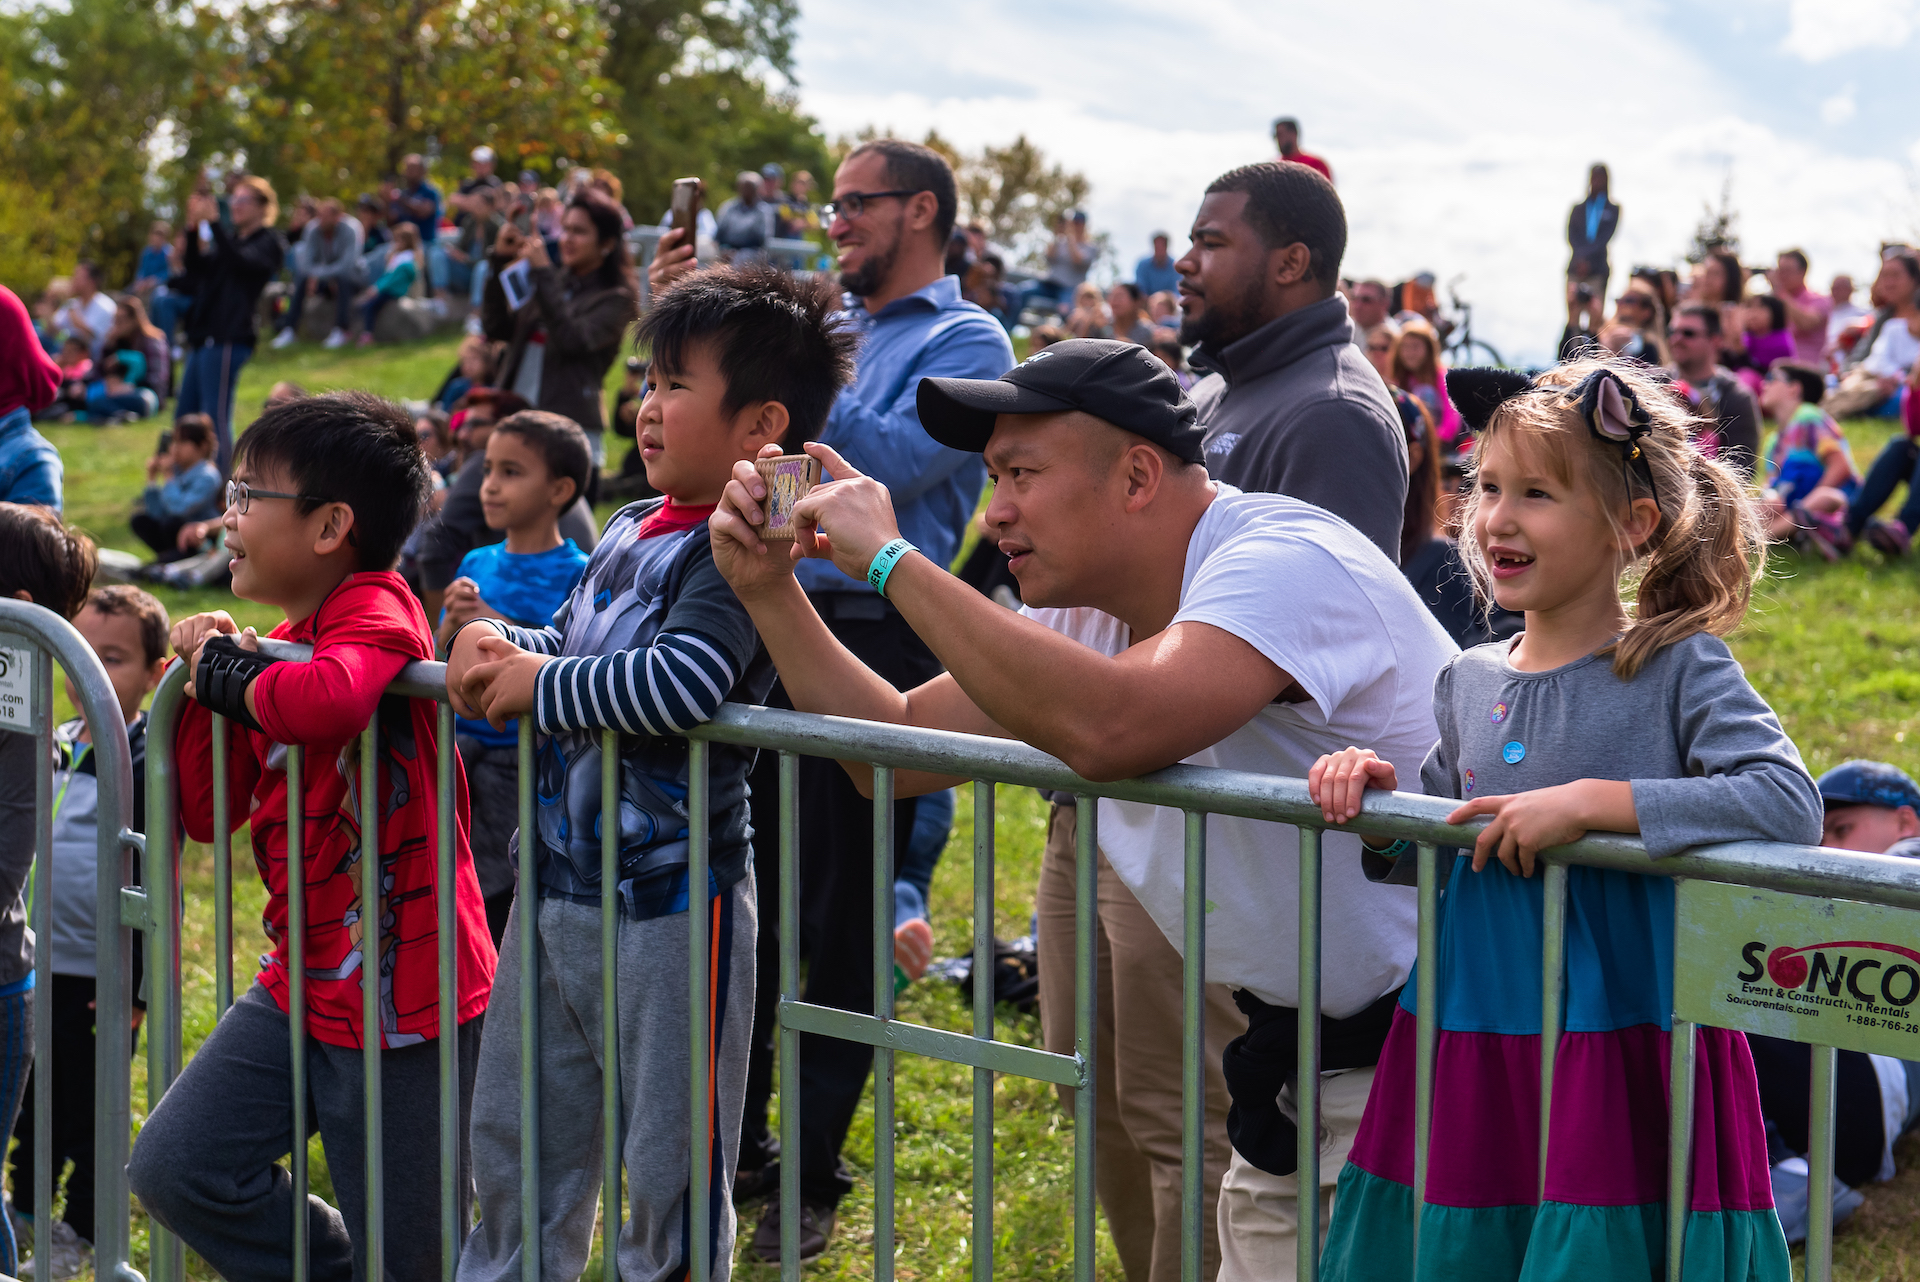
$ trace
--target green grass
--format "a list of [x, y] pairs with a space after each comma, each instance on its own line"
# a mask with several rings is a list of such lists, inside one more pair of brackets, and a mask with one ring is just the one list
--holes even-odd
[[[1920, 561], [1888, 562], [1868, 550], [1837, 566], [1783, 551], [1773, 559], [1749, 619], [1731, 643], [1758, 689], [1773, 704], [1815, 773], [1849, 757], [1877, 757], [1920, 774]], [[962, 1280], [969, 1272], [971, 1071], [902, 1054], [897, 1060], [897, 1275], [903, 1279]], [[1051, 1087], [1004, 1077], [995, 1086], [995, 1253], [1001, 1277], [1063, 1279], [1071, 1273], [1071, 1128], [1060, 1115]], [[453, 361], [456, 339], [362, 351], [327, 353], [305, 345], [282, 353], [263, 350], [242, 373], [236, 422], [251, 421], [273, 380], [292, 379], [310, 390], [358, 387], [416, 400], [430, 396]], [[48, 431], [66, 459], [68, 516], [109, 546], [140, 552], [126, 521], [158, 423], [115, 428], [69, 427]], [[1867, 1207], [1838, 1233], [1835, 1276], [1844, 1279], [1920, 1279], [1920, 1173], [1908, 1167], [1894, 1182], [1869, 1189]], [[1026, 933], [1044, 837], [1044, 806], [1026, 789], [1000, 788], [995, 932], [1004, 938]], [[182, 943], [187, 1050], [196, 1048], [214, 1024], [213, 861], [208, 848], [190, 845], [182, 857], [187, 926]], [[860, 1187], [843, 1203], [839, 1236], [811, 1275], [839, 1279], [870, 1275], [872, 1116], [864, 1107], [846, 1147]], [[936, 876], [932, 903], [937, 956], [971, 949], [971, 805], [960, 804], [952, 842]], [[243, 990], [266, 943], [258, 920], [265, 898], [241, 832], [235, 836], [235, 985]], [[950, 986], [921, 984], [901, 997], [902, 1017], [970, 1033], [971, 1011]], [[160, 593], [174, 616], [220, 607], [264, 631], [278, 620], [268, 610], [214, 590]], [[1891, 423], [1851, 423], [1853, 450], [1864, 468], [1890, 434]], [[1038, 1022], [1002, 1011], [997, 1036], [1038, 1045]], [[1120, 1268], [1103, 1224], [1099, 1236], [1099, 1274], [1118, 1279]], [[750, 1263], [742, 1250], [739, 1265], [749, 1282], [772, 1282], [775, 1270]], [[135, 1121], [144, 1116], [144, 1057], [136, 1068]], [[315, 1188], [329, 1191], [318, 1142], [312, 1149]], [[136, 1233], [136, 1267], [146, 1269], [144, 1220]], [[756, 1209], [741, 1217], [742, 1245], [759, 1217]], [[1903, 1166], [1920, 1158], [1920, 1142], [1902, 1148]], [[212, 1276], [195, 1260], [191, 1276]]]

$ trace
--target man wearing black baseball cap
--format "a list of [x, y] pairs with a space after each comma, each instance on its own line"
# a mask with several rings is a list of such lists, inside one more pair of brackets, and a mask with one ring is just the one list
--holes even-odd
[[[1860, 1188], [1895, 1174], [1894, 1147], [1905, 1133], [1920, 1125], [1920, 1064], [1843, 1049], [1837, 1057], [1832, 1223], [1841, 1224], [1866, 1201]], [[1811, 1053], [1809, 1045], [1749, 1033], [1763, 1117], [1766, 1121], [1776, 1207], [1789, 1244], [1805, 1241], [1809, 1225], [1809, 1124]], [[1881, 761], [1850, 760], [1827, 771], [1816, 781], [1825, 809], [1822, 846], [1911, 858], [1920, 857], [1920, 785], [1898, 767]]]
[[[1284, 495], [1245, 494], [1208, 478], [1193, 409], [1171, 372], [1142, 348], [1114, 341], [1074, 340], [1050, 346], [997, 380], [922, 379], [917, 394], [920, 423], [940, 443], [983, 454], [995, 488], [985, 516], [1028, 605], [1017, 614], [988, 601], [900, 538], [889, 492], [817, 442], [806, 447], [834, 478], [796, 504], [794, 552], [776, 556], [754, 533], [766, 491], [751, 463], [739, 464], [711, 524], [716, 562], [752, 615], [796, 709], [1019, 739], [1052, 753], [1088, 779], [1121, 779], [1182, 761], [1300, 778], [1321, 753], [1366, 741], [1412, 772], [1436, 739], [1431, 681], [1455, 649], [1394, 566], [1368, 539], [1332, 514]], [[1184, 820], [1179, 810], [1101, 801], [1101, 924], [1113, 982], [1100, 1016], [1098, 1186], [1131, 1276], [1162, 1282], [1179, 1276], [1179, 972]], [[1410, 890], [1367, 885], [1352, 834], [1326, 834], [1323, 1005], [1330, 1033], [1364, 1049], [1323, 1091], [1329, 1190], [1357, 1126], [1392, 1003], [1414, 957], [1415, 904]], [[1215, 816], [1209, 823], [1207, 972], [1247, 1011], [1297, 1002], [1297, 868], [1285, 827]], [[835, 642], [792, 575], [793, 562], [822, 557], [886, 595], [947, 671], [902, 695]], [[1266, 1222], [1220, 1218], [1251, 1268], [1291, 1277], [1291, 1149], [1250, 1154], [1285, 1197], [1263, 1199]], [[1055, 809], [1041, 891], [1042, 938], [1071, 957], [1071, 887], [1072, 809]], [[1224, 1039], [1243, 1023], [1217, 990], [1210, 1002], [1209, 1182], [1216, 1189], [1225, 1163]], [[1070, 987], [1042, 991], [1048, 1046], [1070, 1051]], [[1235, 1102], [1280, 1119], [1292, 1100], [1276, 1080], [1264, 1094]], [[900, 771], [894, 782], [900, 796], [951, 786], [959, 780]], [[846, 765], [865, 788], [868, 767]]]

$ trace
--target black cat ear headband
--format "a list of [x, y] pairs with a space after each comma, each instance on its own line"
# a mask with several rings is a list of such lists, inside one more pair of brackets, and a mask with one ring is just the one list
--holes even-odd
[[1624, 467], [1637, 465], [1650, 493], [1654, 490], [1650, 465], [1638, 442], [1653, 431], [1652, 417], [1639, 402], [1636, 393], [1613, 370], [1597, 369], [1572, 387], [1540, 383], [1510, 369], [1469, 367], [1446, 372], [1446, 391], [1469, 428], [1477, 435], [1484, 432], [1494, 412], [1507, 401], [1523, 394], [1550, 394], [1574, 401], [1581, 417], [1595, 438], [1619, 447]]

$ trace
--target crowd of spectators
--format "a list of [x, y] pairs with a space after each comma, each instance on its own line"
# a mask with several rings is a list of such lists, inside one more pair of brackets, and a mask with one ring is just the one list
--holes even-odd
[[[987, 474], [980, 456], [928, 436], [913, 389], [925, 378], [974, 384], [1013, 367], [1013, 336], [1082, 365], [1132, 356], [1187, 418], [1167, 437], [1227, 485], [1314, 504], [1362, 554], [1391, 560], [1441, 630], [1461, 647], [1514, 635], [1522, 620], [1475, 594], [1459, 520], [1476, 440], [1446, 363], [1448, 330], [1429, 271], [1396, 282], [1339, 275], [1347, 225], [1326, 160], [1301, 150], [1298, 121], [1274, 122], [1278, 159], [1225, 173], [1202, 194], [1184, 255], [1159, 231], [1127, 278], [1099, 284], [1101, 247], [1083, 210], [1061, 213], [1024, 284], [980, 224], [959, 226], [953, 174], [933, 151], [888, 139], [855, 148], [816, 207], [808, 172], [740, 171], [731, 197], [684, 228], [663, 225], [646, 292], [661, 298], [699, 264], [762, 271], [781, 241], [833, 242], [848, 325], [862, 338], [853, 381], [824, 414], [820, 440], [893, 492], [902, 533], [942, 566], [956, 556]], [[0, 500], [60, 504], [61, 460], [28, 421], [137, 421], [176, 401], [131, 521], [160, 579], [221, 570], [236, 377], [255, 349], [264, 290], [285, 275], [272, 346], [296, 344], [310, 308], [329, 318], [324, 347], [372, 343], [385, 313], [407, 299], [436, 314], [468, 313], [457, 359], [414, 423], [433, 489], [427, 517], [399, 548], [399, 569], [446, 640], [513, 589], [514, 557], [548, 556], [574, 574], [599, 542], [593, 504], [604, 497], [649, 497], [648, 368], [635, 356], [608, 412], [603, 388], [643, 306], [618, 179], [580, 167], [554, 188], [530, 174], [503, 181], [484, 146], [451, 194], [411, 155], [393, 181], [355, 200], [299, 197], [281, 222], [276, 192], [260, 177], [235, 173], [189, 197], [181, 230], [156, 222], [128, 289], [113, 295], [88, 261], [48, 288], [33, 310], [32, 338], [0, 373]], [[1689, 424], [1693, 446], [1747, 481], [1767, 536], [1837, 560], [1861, 541], [1900, 556], [1920, 525], [1920, 257], [1904, 245], [1885, 245], [1864, 307], [1846, 274], [1815, 290], [1806, 253], [1789, 248], [1759, 271], [1716, 251], [1688, 271], [1637, 267], [1615, 286], [1607, 249], [1623, 217], [1603, 164], [1569, 215], [1565, 352], [1628, 368]], [[1138, 905], [1103, 922], [1102, 986], [1163, 1016], [1136, 1018], [1101, 1074], [1098, 1126], [1139, 1143], [1099, 1147], [1101, 1194], [1129, 1275], [1159, 1273], [1178, 1243], [1178, 1120], [1149, 1083], [1179, 1078], [1178, 956]], [[801, 865], [824, 886], [804, 908], [809, 1002], [870, 1010], [872, 908], [860, 840], [873, 832], [873, 807], [832, 761], [804, 762]], [[867, 1051], [809, 1043], [803, 1109], [802, 1254], [823, 1250], [853, 1179], [838, 1154], [870, 1067]], [[841, 646], [900, 688], [935, 679], [942, 662], [885, 596], [813, 561], [799, 575], [806, 599]], [[758, 848], [761, 998], [745, 1078], [737, 1195], [745, 1203], [771, 1190], [782, 1154], [768, 1128], [775, 863]], [[1043, 1041], [1071, 1051], [1072, 807], [1052, 813], [1040, 900]], [[912, 979], [925, 964], [927, 882], [951, 824], [950, 794], [900, 802], [897, 956]], [[1227, 1149], [1218, 1053], [1209, 1073], [1208, 1197], [1226, 1237], [1255, 1241], [1282, 1185]], [[1907, 426], [1862, 474], [1839, 419], [1896, 416]], [[1020, 604], [1008, 557], [989, 539], [968, 565], [989, 600]], [[496, 518], [509, 456], [552, 493], [509, 523]], [[504, 864], [482, 872], [489, 924], [499, 941], [513, 884]], [[777, 828], [770, 758], [752, 777], [755, 828]], [[475, 763], [510, 746], [467, 722], [461, 744]], [[1212, 994], [1220, 1042], [1254, 1007]], [[778, 1258], [779, 1212], [771, 1207], [752, 1239], [761, 1258]], [[26, 333], [27, 310], [0, 291], [0, 325]], [[607, 428], [635, 443], [618, 470], [607, 468]], [[1134, 893], [1103, 864], [1102, 903]], [[1897, 516], [1878, 515], [1903, 481], [1909, 495]], [[283, 382], [268, 406], [306, 396]]]

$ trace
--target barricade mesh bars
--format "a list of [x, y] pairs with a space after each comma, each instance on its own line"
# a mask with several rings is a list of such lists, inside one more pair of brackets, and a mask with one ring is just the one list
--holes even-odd
[[[874, 1278], [891, 1279], [894, 1259], [893, 1060], [901, 1050], [973, 1069], [971, 1275], [982, 1282], [993, 1276], [993, 1077], [1004, 1072], [1074, 1089], [1073, 1272], [1077, 1282], [1094, 1276], [1096, 798], [1109, 797], [1184, 811], [1182, 1282], [1198, 1282], [1203, 1263], [1205, 820], [1209, 813], [1295, 825], [1299, 834], [1299, 1061], [1294, 1084], [1299, 1116], [1318, 1120], [1322, 820], [1302, 780], [1181, 765], [1124, 782], [1092, 784], [1047, 755], [1016, 742], [730, 704], [690, 735], [690, 886], [708, 881], [707, 766], [711, 742], [779, 753], [779, 1124], [783, 1152], [799, 1152], [798, 1036], [805, 1031], [874, 1047]], [[892, 1018], [892, 800], [898, 769], [973, 778], [974, 974], [992, 975], [995, 784], [1073, 793], [1077, 812], [1074, 1053], [1066, 1056], [994, 1039], [991, 984], [975, 983], [971, 1036]], [[133, 785], [125, 737], [105, 672], [70, 625], [38, 607], [0, 600], [0, 730], [33, 735], [42, 753], [52, 752], [52, 665], [66, 669], [95, 728], [101, 775], [99, 919], [123, 927], [99, 931], [99, 1020], [110, 1028], [129, 1017], [128, 927], [145, 928], [149, 966], [148, 1109], [164, 1094], [182, 1067], [179, 846], [126, 830]], [[868, 1016], [799, 1000], [797, 794], [800, 755], [863, 761], [874, 765], [874, 1011]], [[1920, 910], [1920, 862], [1775, 843], [1728, 843], [1653, 862], [1635, 839], [1599, 835], [1545, 854], [1542, 1026], [1560, 1030], [1564, 1013], [1567, 866], [1578, 864], [1836, 901]], [[1414, 1250], [1417, 1255], [1430, 1143], [1437, 1005], [1438, 848], [1471, 838], [1443, 821], [1451, 802], [1402, 794], [1372, 794], [1365, 809], [1368, 830], [1418, 843], [1418, 940]], [[128, 1261], [129, 1063], [112, 1038], [98, 1039], [97, 1254], [101, 1276], [140, 1280]], [[710, 1165], [714, 1099], [709, 1020], [710, 912], [689, 912], [691, 1171]], [[1680, 1280], [1690, 1188], [1695, 1022], [1672, 1021], [1669, 1213], [1667, 1277]], [[518, 913], [522, 1003], [520, 1014], [522, 1223], [539, 1225], [535, 913]], [[459, 1251], [458, 1080], [454, 1001], [441, 1000], [439, 1036], [442, 1276], [452, 1278]], [[388, 693], [438, 701], [438, 871], [441, 886], [453, 883], [453, 723], [441, 664], [411, 663]], [[176, 666], [154, 696], [147, 757], [149, 831], [178, 833], [173, 745], [187, 674]], [[231, 834], [226, 823], [225, 728], [215, 717], [215, 1002], [222, 1013], [232, 1004]], [[625, 1203], [620, 1175], [624, 1117], [617, 1070], [603, 1074], [603, 1276], [614, 1279]], [[1835, 1048], [1817, 1044], [1812, 1063], [1810, 1186], [1832, 1184]], [[367, 1072], [365, 1101], [368, 1258], [380, 1261], [383, 1243], [380, 1073]], [[359, 741], [363, 894], [378, 895], [378, 811], [372, 799], [373, 726]], [[1299, 1224], [1320, 1224], [1318, 1125], [1299, 1126]], [[615, 1046], [617, 904], [602, 896], [603, 1036]], [[798, 1279], [799, 1169], [782, 1163], [782, 1277]], [[36, 1223], [51, 1214], [50, 1092], [37, 1092]], [[1832, 1225], [1828, 1199], [1813, 1197], [1806, 1276], [1831, 1277]], [[185, 1276], [181, 1243], [152, 1223], [150, 1272], [158, 1281]], [[303, 896], [288, 896], [292, 1001], [304, 1002]], [[519, 737], [521, 831], [534, 831], [532, 729], [523, 717]], [[50, 773], [38, 786], [39, 885], [47, 885], [52, 812]], [[439, 896], [439, 968], [453, 973], [455, 919], [452, 896]], [[618, 807], [617, 736], [603, 737], [602, 813]], [[294, 1106], [293, 1184], [307, 1191], [305, 1109]], [[304, 1020], [290, 1022], [294, 1099], [304, 1098]], [[689, 1224], [710, 1223], [712, 1181], [691, 1178]], [[617, 824], [602, 823], [602, 885], [618, 880]], [[1299, 1233], [1299, 1276], [1318, 1277], [1319, 1234]], [[709, 1235], [691, 1233], [692, 1275], [711, 1274]], [[306, 1216], [295, 1215], [295, 1279], [308, 1276]], [[533, 903], [538, 890], [530, 858], [518, 867], [520, 902]], [[1542, 1085], [1551, 1084], [1556, 1037], [1542, 1037]], [[276, 658], [304, 660], [307, 648], [263, 641]], [[51, 1065], [46, 1021], [36, 1029], [38, 1063]], [[523, 1278], [539, 1279], [540, 1252], [522, 1251]], [[304, 832], [289, 824], [289, 866], [297, 867]], [[131, 854], [145, 853], [145, 892], [133, 885]], [[288, 747], [288, 773], [310, 768], [300, 746]], [[45, 994], [48, 954], [36, 955], [37, 993]], [[377, 991], [365, 998], [369, 1026], [378, 1027]], [[32, 675], [20, 683], [5, 665], [24, 660]], [[35, 900], [35, 926], [47, 924], [47, 895]], [[1540, 1158], [1544, 1169], [1548, 1115], [1543, 1101]], [[378, 1043], [365, 1052], [368, 1070], [378, 1067]]]

